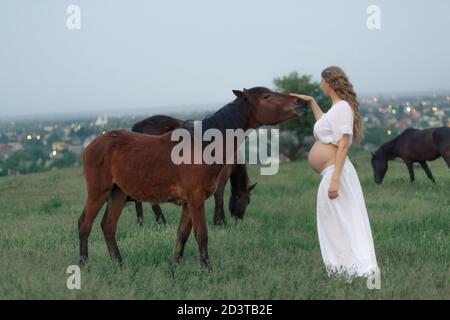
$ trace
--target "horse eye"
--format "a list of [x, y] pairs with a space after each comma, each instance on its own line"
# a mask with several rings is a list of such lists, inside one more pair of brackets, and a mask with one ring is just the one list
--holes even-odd
[[264, 96], [264, 98], [265, 100], [270, 99], [271, 95], [268, 95]]

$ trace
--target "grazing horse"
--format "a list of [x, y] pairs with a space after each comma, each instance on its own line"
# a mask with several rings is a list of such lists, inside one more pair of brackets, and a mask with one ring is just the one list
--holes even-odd
[[407, 167], [409, 172], [411, 183], [415, 180], [413, 165], [414, 162], [419, 162], [429, 178], [434, 182], [436, 182], [426, 162], [427, 161], [432, 161], [442, 156], [450, 169], [450, 127], [440, 127], [421, 130], [409, 128], [404, 131], [398, 136], [382, 145], [372, 156], [371, 162], [374, 172], [374, 180], [378, 185], [382, 182], [388, 168], [388, 161], [401, 156]]
[[[157, 136], [140, 134], [123, 130], [114, 130], [105, 133], [93, 140], [84, 151], [83, 166], [87, 189], [87, 198], [84, 210], [78, 221], [80, 248], [80, 263], [84, 264], [88, 258], [88, 239], [94, 220], [104, 203], [108, 200], [108, 209], [101, 222], [101, 226], [110, 256], [121, 264], [122, 258], [116, 240], [116, 229], [123, 207], [128, 196], [138, 200], [153, 203], [173, 202], [182, 206], [182, 212], [177, 233], [177, 239], [172, 261], [172, 267], [181, 260], [185, 245], [193, 227], [199, 251], [201, 265], [210, 268], [208, 245], [207, 226], [205, 216], [205, 200], [216, 191], [218, 178], [222, 171], [227, 166], [223, 163], [187, 163], [175, 164], [171, 155], [174, 147], [178, 147], [178, 141], [172, 141], [172, 132]], [[210, 117], [202, 121], [203, 128], [215, 128], [224, 135], [227, 129], [247, 131], [265, 125], [274, 125], [305, 114], [308, 108], [306, 102], [292, 96], [275, 92], [263, 87], [256, 87], [245, 91], [233, 90], [236, 99], [223, 107]], [[222, 150], [232, 150], [235, 156], [239, 143], [227, 146], [226, 139], [222, 139]], [[195, 144], [191, 148], [191, 159], [198, 155]], [[231, 155], [218, 151], [224, 161]], [[201, 152], [210, 146], [202, 145]]]
[[[231, 186], [231, 195], [229, 199], [229, 208], [231, 216], [237, 220], [243, 218], [247, 207], [250, 202], [250, 194], [257, 184], [249, 185], [249, 181], [246, 164], [235, 164], [228, 164], [219, 177], [218, 187], [214, 195], [215, 200], [214, 219], [214, 225], [220, 225], [226, 223], [223, 205], [223, 200], [226, 183], [230, 178]], [[150, 135], [161, 135], [180, 127], [184, 121], [171, 117], [163, 115], [155, 115], [138, 122], [132, 126], [132, 131]], [[128, 197], [127, 201], [134, 201], [137, 215], [137, 223], [142, 226], [143, 220], [143, 211], [142, 202]], [[165, 224], [166, 221], [159, 204], [153, 203], [152, 208], [156, 221], [161, 224]]]

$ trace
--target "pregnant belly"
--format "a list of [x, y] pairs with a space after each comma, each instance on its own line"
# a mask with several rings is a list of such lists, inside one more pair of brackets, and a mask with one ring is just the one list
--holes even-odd
[[319, 142], [321, 141], [316, 141], [309, 152], [308, 159], [310, 166], [315, 172], [319, 173], [328, 166], [335, 163], [337, 148], [337, 146], [330, 144], [326, 144]]

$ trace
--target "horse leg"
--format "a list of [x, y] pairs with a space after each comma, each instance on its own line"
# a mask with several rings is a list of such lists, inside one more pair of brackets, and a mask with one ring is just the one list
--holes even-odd
[[108, 250], [112, 258], [116, 260], [120, 264], [122, 264], [122, 259], [116, 241], [116, 232], [118, 220], [122, 211], [124, 205], [127, 198], [127, 196], [119, 187], [115, 186], [111, 192], [108, 201], [108, 210], [105, 214], [102, 220], [101, 225], [102, 230], [104, 235]]
[[155, 204], [151, 206], [154, 213], [156, 222], [159, 224], [166, 224], [166, 221], [160, 206], [161, 205]]
[[411, 182], [414, 182], [415, 178], [415, 176], [413, 166], [413, 162], [408, 160], [404, 160], [409, 172]]
[[142, 227], [143, 223], [143, 209], [142, 202], [136, 200], [135, 203], [135, 207], [137, 219], [137, 224]]
[[214, 194], [215, 204], [214, 217], [213, 221], [214, 225], [219, 225], [226, 224], [226, 220], [224, 212], [223, 201], [225, 185], [220, 185]]
[[104, 204], [106, 200], [108, 193], [107, 191], [101, 193], [96, 197], [88, 196], [85, 207], [78, 221], [78, 227], [80, 246], [80, 264], [85, 264], [88, 259], [88, 239], [91, 231], [92, 225], [99, 211]]
[[176, 246], [173, 257], [173, 263], [179, 263], [179, 262], [183, 255], [185, 245], [189, 237], [192, 227], [192, 222], [191, 218], [187, 204], [184, 204], [183, 207], [177, 234], [177, 241]]
[[191, 217], [195, 235], [198, 245], [201, 265], [211, 270], [208, 252], [208, 242], [207, 227], [204, 208], [205, 204], [205, 199], [198, 199], [196, 200], [191, 200], [188, 204], [189, 209]]
[[427, 161], [421, 161], [420, 164], [426, 173], [429, 179], [431, 179], [435, 184], [436, 182], [426, 162]]

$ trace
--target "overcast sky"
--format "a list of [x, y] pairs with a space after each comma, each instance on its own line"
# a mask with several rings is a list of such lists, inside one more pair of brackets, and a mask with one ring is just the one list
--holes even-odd
[[[0, 116], [104, 110], [153, 110], [164, 107], [169, 111], [180, 106], [190, 107], [215, 105], [220, 106], [233, 99], [231, 89], [261, 85], [273, 88], [273, 79], [295, 70], [302, 74], [311, 74], [315, 80], [319, 80], [321, 70], [331, 64], [339, 65], [346, 70], [359, 94], [425, 91], [450, 91], [450, 1], [439, 0], [431, 1], [382, 0], [378, 1], [352, 0], [279, 0], [275, 1], [209, 0], [170, 1], [98, 0], [4, 0], [0, 4]], [[81, 8], [81, 30], [70, 30], [66, 27], [67, 7], [72, 3]], [[381, 30], [369, 30], [366, 25], [367, 17], [366, 8], [374, 3], [381, 8]]]

